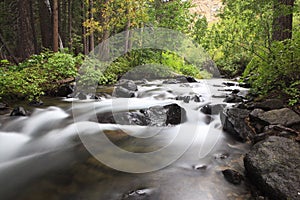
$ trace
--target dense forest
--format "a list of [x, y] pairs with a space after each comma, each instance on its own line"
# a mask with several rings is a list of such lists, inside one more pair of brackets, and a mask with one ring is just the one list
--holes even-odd
[[[259, 1], [223, 0], [223, 6], [219, 11], [217, 22], [208, 22], [204, 16], [189, 12], [195, 6], [192, 1], [172, 0], [65, 0], [0, 0], [0, 22], [1, 26], [0, 35], [0, 98], [5, 101], [17, 98], [25, 98], [29, 100], [37, 99], [42, 95], [49, 94], [61, 84], [71, 80], [78, 75], [83, 60], [97, 45], [115, 34], [123, 32], [129, 38], [132, 30], [136, 28], [151, 27], [163, 27], [179, 31], [187, 35], [201, 45], [209, 54], [218, 67], [221, 73], [228, 77], [240, 77], [252, 85], [252, 93], [260, 97], [276, 95], [280, 94], [292, 105], [299, 103], [300, 91], [300, 5], [298, 0], [265, 0]], [[203, 79], [208, 75], [202, 71], [202, 66], [195, 66], [173, 52], [147, 49], [139, 51], [131, 50], [131, 43], [129, 39], [123, 46], [127, 53], [123, 57], [119, 58], [105, 71], [91, 77], [96, 78], [100, 84], [107, 84], [116, 82], [118, 78], [135, 66], [150, 63], [159, 63], [170, 67], [170, 71]]]

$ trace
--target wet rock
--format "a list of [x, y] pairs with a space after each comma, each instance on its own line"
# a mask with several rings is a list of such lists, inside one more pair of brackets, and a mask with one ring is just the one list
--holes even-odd
[[179, 96], [174, 99], [179, 100], [180, 100], [186, 103], [189, 103], [191, 100], [197, 103], [199, 102], [203, 102], [204, 101], [202, 97], [200, 96], [202, 95], [193, 95], [195, 96], [190, 97], [192, 96]]
[[18, 107], [14, 108], [10, 115], [11, 116], [27, 116], [28, 113], [27, 112], [23, 107]]
[[229, 157], [229, 153], [225, 152], [226, 153], [219, 153], [214, 155], [214, 158], [217, 160], [223, 160], [228, 158]]
[[232, 87], [230, 86], [235, 86], [237, 84], [234, 82], [223, 82], [222, 84], [226, 86]]
[[136, 91], [138, 90], [137, 86], [135, 82], [131, 80], [121, 79], [119, 82], [118, 86], [119, 84], [119, 86], [124, 88], [130, 91]]
[[190, 103], [188, 102], [192, 99], [191, 98], [190, 96], [180, 96], [176, 97], [176, 100], [180, 100], [186, 103]]
[[206, 165], [200, 164], [202, 165], [194, 165], [193, 168], [195, 170], [206, 170], [208, 168], [207, 165]]
[[226, 104], [209, 104], [204, 106], [199, 110], [203, 113], [206, 114], [215, 115], [213, 114], [218, 114], [223, 111], [226, 106]]
[[131, 91], [121, 86], [119, 86], [115, 88], [114, 92], [114, 96], [117, 97], [131, 98], [135, 96], [135, 95], [134, 91]]
[[185, 109], [180, 107], [179, 105], [175, 104], [172, 104], [162, 107], [167, 110], [166, 113], [167, 117], [166, 121], [166, 125], [170, 124], [172, 125], [176, 125], [186, 121], [186, 113]]
[[101, 100], [101, 97], [99, 95], [95, 94], [91, 95], [90, 99], [99, 100]]
[[254, 134], [250, 127], [248, 126], [247, 121], [246, 121], [249, 115], [250, 111], [243, 109], [236, 108], [232, 107], [234, 108], [225, 108], [223, 112], [222, 111], [220, 116], [223, 127], [223, 130], [227, 131], [228, 133], [237, 139], [244, 142], [252, 138]]
[[224, 100], [224, 102], [229, 103], [238, 103], [243, 102], [243, 98], [242, 97], [235, 94], [231, 94], [227, 96]]
[[247, 106], [251, 109], [262, 109], [266, 111], [277, 109], [280, 109], [284, 107], [284, 105], [283, 101], [282, 101], [278, 99], [268, 99], [262, 102], [257, 102], [253, 103], [250, 105]]
[[187, 81], [187, 82], [192, 83], [196, 83], [197, 81], [194, 77], [188, 76], [186, 77], [185, 77]]
[[171, 80], [167, 80], [163, 81], [163, 84], [175, 84], [180, 83], [178, 81], [174, 79], [169, 79]]
[[299, 199], [299, 194], [298, 194], [300, 186], [300, 170], [299, 166], [300, 160], [300, 147], [299, 143], [293, 141], [293, 140], [276, 136], [272, 136], [267, 139], [254, 145], [249, 153], [244, 157], [244, 163], [247, 175], [251, 182], [259, 188], [264, 194], [272, 199], [289, 199], [294, 200]]
[[174, 125], [178, 125], [186, 120], [186, 111], [182, 108], [176, 104], [171, 104], [164, 106], [154, 106], [146, 109], [142, 109], [137, 111], [109, 113], [101, 113], [97, 114], [97, 118], [98, 122], [103, 123], [108, 123], [126, 125], [152, 126], [157, 126], [162, 127], [160, 126]]
[[152, 189], [139, 189], [137, 190], [131, 191], [126, 194], [123, 195], [122, 200], [140, 200], [149, 199], [150, 195], [154, 192], [153, 191]]
[[194, 100], [194, 102], [198, 103], [199, 102], [203, 102], [204, 100], [201, 95], [194, 95], [194, 97], [192, 97], [192, 100]]
[[281, 108], [283, 109], [278, 109], [265, 112], [263, 110], [257, 109], [251, 112], [251, 120], [254, 122], [262, 123], [266, 125], [277, 125], [279, 124], [285, 126], [289, 126], [300, 123], [300, 116], [292, 110], [288, 108]]
[[251, 85], [249, 83], [245, 83], [241, 82], [243, 83], [239, 83], [239, 87], [247, 88], [251, 88]]
[[30, 104], [28, 105], [33, 106], [42, 106], [44, 104], [42, 100], [34, 100], [28, 103]]
[[68, 95], [72, 94], [74, 91], [74, 86], [73, 86], [69, 84], [64, 84], [60, 86], [57, 90], [55, 94], [55, 96], [62, 97], [68, 97]]
[[3, 103], [0, 102], [0, 115], [4, 114], [9, 113], [9, 108], [7, 104]]
[[243, 176], [238, 172], [234, 170], [230, 169], [225, 169], [227, 170], [223, 170], [222, 172], [224, 176], [224, 177], [228, 182], [236, 185], [240, 184], [243, 179]]
[[77, 98], [80, 100], [86, 100], [87, 98], [87, 96], [81, 92], [77, 94]]
[[105, 113], [100, 115], [99, 113], [97, 116], [98, 122], [103, 123], [119, 124], [124, 125], [135, 125], [144, 126], [148, 125], [147, 119], [145, 117], [142, 113], [136, 112], [119, 112], [115, 113]]

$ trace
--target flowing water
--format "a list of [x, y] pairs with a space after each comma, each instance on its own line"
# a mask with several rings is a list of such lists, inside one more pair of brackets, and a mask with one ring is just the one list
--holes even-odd
[[[162, 81], [155, 81], [138, 86], [137, 98], [126, 99], [107, 96], [98, 101], [87, 100], [81, 101], [74, 99], [61, 99], [43, 108], [34, 109], [29, 117], [19, 117], [13, 118], [6, 115], [0, 117], [0, 200], [7, 200], [11, 199], [24, 200], [94, 200], [137, 199], [166, 200], [247, 199], [249, 195], [249, 189], [245, 183], [238, 185], [232, 185], [225, 180], [221, 171], [230, 167], [243, 173], [242, 156], [248, 149], [248, 145], [237, 142], [224, 132], [218, 115], [207, 116], [199, 111], [201, 107], [209, 103], [222, 103], [226, 88], [222, 84], [222, 79], [211, 80], [203, 80], [198, 83], [170, 84], [162, 84]], [[100, 113], [127, 111], [167, 105], [175, 103], [186, 110], [187, 119], [179, 125], [157, 126], [140, 126], [98, 123], [95, 116]], [[201, 102], [192, 101], [188, 103], [174, 99], [179, 96], [193, 96], [201, 94]], [[158, 123], [164, 119], [162, 115], [156, 115]], [[107, 142], [107, 137], [111, 142]]]

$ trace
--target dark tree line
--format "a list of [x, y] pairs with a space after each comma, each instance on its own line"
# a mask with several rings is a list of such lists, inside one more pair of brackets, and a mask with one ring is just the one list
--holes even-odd
[[57, 52], [60, 48], [68, 48], [76, 53], [83, 52], [88, 53], [83, 50], [82, 42], [85, 33], [85, 29], [82, 24], [85, 19], [86, 12], [84, 7], [86, 6], [84, 0], [1, 0], [0, 3], [0, 22], [1, 26], [0, 35], [1, 42], [0, 59], [8, 59], [17, 62], [27, 58], [32, 54], [41, 52], [44, 49], [49, 49]]

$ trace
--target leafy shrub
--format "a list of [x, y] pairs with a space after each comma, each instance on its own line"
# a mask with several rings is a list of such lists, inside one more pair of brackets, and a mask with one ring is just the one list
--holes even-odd
[[20, 98], [25, 98], [31, 101], [32, 100], [37, 99], [47, 91], [55, 89], [59, 85], [58, 81], [68, 78], [76, 76], [77, 72], [77, 66], [80, 65], [81, 60], [81, 56], [77, 57], [72, 56], [71, 54], [59, 52], [55, 53], [49, 52], [44, 52], [40, 54], [32, 56], [28, 59], [17, 66], [8, 66], [3, 69], [2, 70], [0, 82], [0, 98], [11, 99], [15, 97]]

